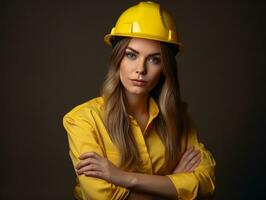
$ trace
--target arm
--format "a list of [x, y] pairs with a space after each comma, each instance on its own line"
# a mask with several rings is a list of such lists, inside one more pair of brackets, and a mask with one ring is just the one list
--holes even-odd
[[125, 183], [119, 185], [124, 185], [128, 184], [128, 187], [130, 190], [142, 192], [168, 198], [173, 199], [177, 199], [177, 194], [174, 186], [170, 180], [167, 176], [152, 175], [146, 174], [127, 172], [125, 172], [125, 176], [127, 180], [125, 180]]
[[[133, 173], [128, 173], [127, 171], [125, 177], [129, 177], [128, 178], [127, 182], [131, 185], [128, 187], [134, 191], [140, 191], [147, 192], [161, 196], [167, 197], [173, 199], [177, 199], [178, 195], [174, 186], [170, 180], [167, 176], [162, 176], [143, 174]], [[200, 151], [193, 149], [195, 148], [190, 148], [183, 154], [181, 159], [174, 170], [173, 173], [174, 174], [186, 172], [193, 172], [194, 169], [198, 166], [201, 161], [200, 156]]]
[[[198, 142], [197, 138], [197, 134], [195, 130], [191, 123], [186, 135], [186, 138], [182, 137], [182, 146], [192, 147], [193, 145], [200, 152], [199, 157], [199, 161], [195, 158], [190, 164], [194, 165], [193, 170], [190, 170], [191, 166], [186, 169], [188, 170], [181, 170], [177, 167], [172, 174], [165, 176], [160, 176], [144, 174], [133, 173], [127, 172], [122, 172], [113, 173], [112, 167], [104, 167], [109, 165], [107, 164], [98, 164], [98, 166], [94, 166], [94, 170], [99, 172], [95, 173], [91, 173], [89, 168], [87, 169], [83, 167], [82, 161], [78, 167], [78, 169], [83, 168], [80, 172], [85, 174], [88, 176], [95, 176], [99, 178], [104, 179], [115, 184], [128, 188], [134, 191], [140, 191], [160, 195], [165, 197], [172, 198], [187, 199], [195, 199], [198, 195], [202, 197], [210, 197], [214, 194], [215, 188], [215, 182], [214, 169], [216, 164], [211, 154], [205, 149], [203, 144]], [[106, 160], [102, 163], [109, 163]], [[86, 158], [85, 154], [82, 159]], [[182, 163], [183, 156], [180, 162]], [[101, 160], [99, 157], [96, 159]], [[189, 153], [189, 150], [185, 151]]]
[[185, 117], [187, 128], [188, 126], [185, 137], [183, 137], [181, 142], [184, 147], [187, 146], [187, 148], [193, 146], [200, 151], [201, 161], [198, 165], [193, 172], [180, 173], [172, 174], [168, 175], [172, 182], [174, 184], [178, 194], [181, 199], [194, 199], [198, 197], [201, 197], [205, 199], [212, 199], [215, 194], [215, 169], [216, 163], [211, 153], [205, 148], [203, 144], [198, 141], [197, 134], [196, 126], [187, 113]]
[[136, 173], [124, 171], [117, 167], [111, 162], [97, 153], [95, 152], [86, 152], [78, 158], [81, 160], [76, 167], [77, 173], [79, 175], [85, 175], [91, 177], [96, 177], [119, 186], [127, 188], [136, 192], [142, 192], [146, 194], [156, 195], [170, 198], [177, 197], [176, 191], [173, 185], [170, 180], [167, 176], [161, 176]]
[[[70, 155], [73, 165], [76, 166], [79, 161], [79, 157], [82, 153], [90, 151], [96, 151], [99, 155], [103, 156], [104, 154], [99, 143], [97, 139], [97, 133], [91, 124], [90, 124], [88, 119], [90, 116], [83, 117], [83, 115], [76, 113], [71, 113], [66, 115], [63, 119], [63, 124], [67, 132], [68, 139], [70, 151]], [[104, 180], [86, 176], [81, 174], [78, 179], [80, 186], [80, 195], [84, 199], [88, 199], [117, 200], [126, 199], [127, 195], [129, 194], [129, 190], [125, 188], [117, 186], [108, 182]]]
[[[102, 179], [106, 180], [119, 186], [128, 188], [132, 191], [142, 192], [146, 194], [156, 195], [157, 200], [158, 196], [165, 197], [173, 199], [177, 199], [177, 194], [174, 185], [167, 176], [151, 175], [146, 174], [129, 172], [123, 171], [117, 167], [113, 165], [110, 161], [94, 152], [87, 152], [80, 157], [81, 161], [76, 167], [78, 174], [84, 174], [88, 176], [93, 176]], [[196, 151], [192, 148], [185, 152], [173, 173], [189, 172], [193, 171], [200, 161], [199, 151]], [[132, 199], [134, 199], [133, 196], [132, 194]], [[154, 196], [152, 199], [156, 197]], [[140, 199], [140, 197], [137, 198]]]

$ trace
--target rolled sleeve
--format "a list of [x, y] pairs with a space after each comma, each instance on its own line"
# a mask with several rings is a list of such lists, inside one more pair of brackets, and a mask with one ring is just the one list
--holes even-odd
[[[69, 152], [74, 168], [79, 161], [78, 157], [83, 153], [93, 151], [97, 153], [102, 156], [104, 155], [102, 148], [99, 144], [97, 134], [95, 130], [88, 120], [83, 119], [81, 116], [73, 116], [70, 114], [64, 115], [63, 122], [64, 128], [66, 129], [68, 138], [69, 146]], [[130, 191], [125, 188], [119, 187], [104, 180], [93, 177], [82, 175], [77, 175], [78, 185], [75, 190], [76, 192], [75, 196], [79, 199], [90, 200], [98, 199], [107, 200], [119, 200], [126, 199]]]
[[199, 186], [199, 182], [193, 173], [177, 173], [179, 174], [175, 174], [167, 175], [170, 179], [174, 185], [176, 189], [178, 195], [178, 199], [186, 200], [189, 199], [195, 199], [197, 196]]
[[193, 146], [200, 151], [201, 155], [201, 161], [199, 165], [195, 168], [193, 172], [178, 173], [174, 174], [167, 175], [172, 182], [176, 189], [178, 195], [178, 199], [184, 200], [197, 199], [197, 198], [204, 199], [212, 199], [215, 194], [215, 171], [216, 163], [212, 155], [205, 147], [202, 143], [198, 141], [197, 134], [197, 130], [195, 124], [191, 119], [188, 114], [186, 120], [187, 128], [187, 133], [183, 139], [182, 137], [182, 146], [185, 147], [185, 150]]
[[197, 148], [201, 151], [201, 163], [197, 166], [193, 172], [185, 173], [179, 173], [168, 175], [167, 175], [170, 179], [174, 185], [177, 191], [178, 197], [178, 199], [186, 200], [195, 199], [198, 197], [210, 198], [214, 195], [215, 189], [215, 165], [216, 165], [215, 161], [210, 153], [205, 149], [203, 144], [199, 144]]

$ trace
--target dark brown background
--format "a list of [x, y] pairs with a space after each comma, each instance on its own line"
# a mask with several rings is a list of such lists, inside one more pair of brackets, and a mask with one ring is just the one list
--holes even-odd
[[[138, 2], [133, 0], [97, 1], [1, 1], [0, 23], [1, 41], [1, 59], [0, 63], [1, 93], [1, 177], [0, 198], [5, 200], [14, 199], [71, 199], [74, 183], [74, 174], [68, 152], [66, 133], [62, 126], [62, 116], [75, 106], [97, 95], [106, 70], [106, 63], [111, 49], [103, 43], [103, 36], [110, 31], [120, 13], [126, 8]], [[212, 153], [217, 161], [217, 199], [265, 199], [265, 166], [264, 162], [266, 121], [265, 114], [265, 36], [265, 4], [254, 1], [222, 1], [204, 0], [200, 1], [184, 0], [170, 1], [162, 1], [162, 5], [171, 12], [175, 19], [186, 50], [185, 54], [178, 56], [181, 88], [183, 97], [189, 104], [190, 111], [199, 128], [199, 138]]]

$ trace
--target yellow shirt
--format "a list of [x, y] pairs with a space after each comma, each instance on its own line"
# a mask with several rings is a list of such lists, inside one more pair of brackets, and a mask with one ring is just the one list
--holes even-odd
[[[94, 151], [100, 155], [105, 157], [118, 167], [120, 166], [120, 156], [119, 152], [111, 140], [107, 132], [104, 124], [102, 115], [103, 111], [103, 97], [96, 97], [74, 108], [63, 117], [63, 124], [67, 132], [70, 150], [69, 153], [74, 166], [79, 162], [78, 157], [85, 152]], [[194, 146], [201, 151], [201, 162], [193, 172], [185, 173], [180, 173], [167, 175], [175, 186], [179, 197], [178, 199], [195, 199], [198, 194], [207, 195], [214, 193], [215, 189], [215, 168], [216, 164], [214, 159], [211, 154], [197, 138], [197, 133], [195, 128], [192, 126], [186, 138], [182, 138], [181, 143], [182, 150]], [[131, 128], [137, 143], [140, 154], [140, 158], [142, 162], [142, 167], [139, 172], [149, 174], [159, 174], [165, 165], [165, 159], [164, 154], [165, 148], [163, 144], [152, 125], [152, 120], [158, 115], [159, 109], [154, 99], [150, 96], [149, 101], [149, 119], [143, 134], [136, 120], [129, 114]], [[126, 199], [130, 191], [126, 188], [120, 187], [101, 179], [81, 175], [77, 177], [77, 184], [75, 188], [75, 198], [79, 199], [106, 200], [115, 200]]]

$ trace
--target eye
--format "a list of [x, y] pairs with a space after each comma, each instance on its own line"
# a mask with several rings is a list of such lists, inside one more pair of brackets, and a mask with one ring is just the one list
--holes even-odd
[[137, 59], [136, 58], [136, 55], [134, 53], [130, 52], [126, 52], [125, 55], [128, 59], [133, 60]]
[[161, 59], [158, 57], [151, 57], [150, 59], [149, 57], [149, 62], [153, 64], [160, 64], [161, 63]]

